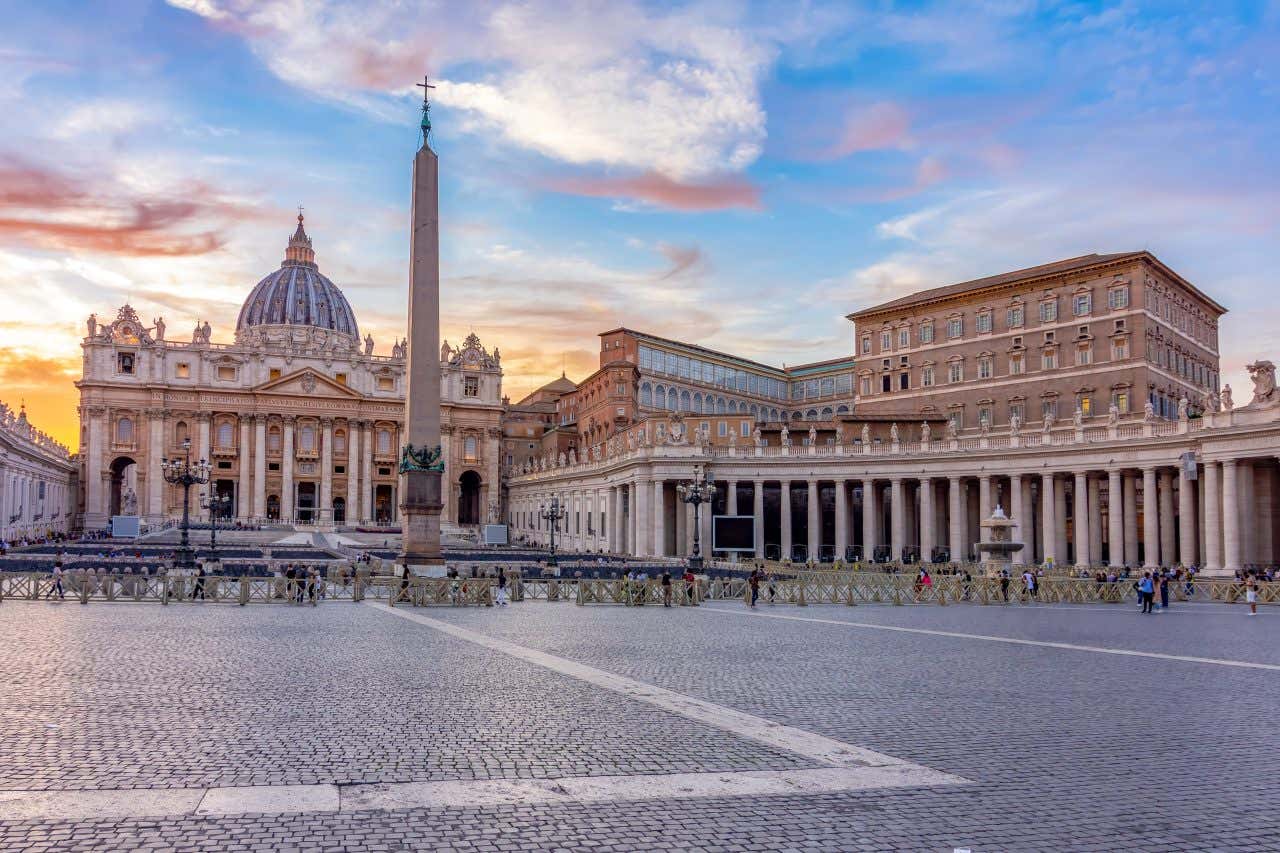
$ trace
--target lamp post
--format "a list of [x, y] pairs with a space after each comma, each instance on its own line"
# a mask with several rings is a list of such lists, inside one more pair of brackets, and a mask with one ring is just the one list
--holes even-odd
[[211, 467], [207, 460], [201, 459], [194, 463], [190, 459], [190, 440], [186, 438], [183, 442], [184, 457], [162, 460], [162, 473], [166, 482], [183, 486], [183, 514], [181, 528], [181, 538], [175, 561], [175, 568], [194, 569], [195, 564], [194, 555], [189, 543], [189, 494], [191, 485], [208, 483]]
[[717, 488], [713, 482], [709, 480], [705, 468], [700, 472], [701, 476], [700, 482], [697, 473], [691, 482], [678, 484], [676, 488], [678, 497], [686, 504], [692, 504], [694, 508], [693, 546], [692, 553], [688, 560], [688, 566], [690, 570], [697, 570], [702, 568], [703, 562], [700, 543], [700, 506], [704, 503], [710, 503], [715, 497]]
[[230, 495], [216, 493], [211, 487], [210, 493], [201, 494], [201, 508], [210, 510], [210, 544], [211, 558], [216, 560], [216, 530], [218, 517], [229, 513], [232, 501]]
[[552, 497], [550, 506], [540, 506], [539, 517], [549, 522], [550, 534], [550, 552], [547, 565], [553, 567], [557, 566], [556, 555], [556, 530], [558, 525], [567, 515], [567, 509], [562, 507], [558, 497]]

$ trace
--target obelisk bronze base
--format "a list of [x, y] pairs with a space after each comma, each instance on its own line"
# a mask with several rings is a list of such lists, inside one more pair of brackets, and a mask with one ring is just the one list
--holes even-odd
[[441, 483], [442, 475], [437, 471], [409, 471], [404, 473], [404, 485], [400, 506], [402, 521], [402, 550], [397, 559], [398, 563], [411, 569], [415, 567], [438, 567], [444, 565], [444, 557], [440, 545], [440, 516], [443, 508]]

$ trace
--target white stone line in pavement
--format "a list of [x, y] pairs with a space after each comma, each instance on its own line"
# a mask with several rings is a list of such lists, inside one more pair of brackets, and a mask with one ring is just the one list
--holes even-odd
[[0, 820], [79, 820], [258, 814], [354, 812], [419, 808], [475, 808], [564, 803], [621, 802], [659, 799], [826, 794], [878, 789], [963, 784], [966, 780], [917, 765], [905, 763], [885, 766], [862, 766], [776, 771], [686, 773], [535, 779], [453, 780], [449, 781], [336, 785], [332, 784], [211, 788], [32, 791], [0, 791]]
[[813, 617], [792, 616], [755, 611], [730, 609], [712, 606], [704, 606], [703, 611], [729, 615], [762, 618], [768, 618], [906, 633], [1062, 649], [1076, 651], [1216, 665], [1230, 667], [1280, 671], [1280, 665], [1245, 661], [1178, 655], [1048, 641], [1042, 641], [932, 629], [917, 628]]
[[[849, 744], [814, 733], [692, 697], [483, 634], [446, 622], [403, 609], [366, 601], [366, 605], [417, 623], [457, 638], [486, 647], [639, 701], [652, 705], [712, 727], [829, 765], [842, 767], [910, 765], [906, 761]], [[938, 772], [939, 776], [954, 781], [963, 781]]]

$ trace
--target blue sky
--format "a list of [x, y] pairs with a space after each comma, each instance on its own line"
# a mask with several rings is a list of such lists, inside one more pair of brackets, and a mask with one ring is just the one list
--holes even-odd
[[108, 316], [126, 299], [180, 336], [199, 318], [212, 322], [215, 340], [230, 340], [243, 295], [279, 262], [300, 203], [323, 271], [341, 286], [383, 353], [404, 329], [409, 166], [417, 141], [416, 81], [435, 77], [434, 144], [442, 159], [443, 334], [456, 340], [472, 330], [503, 350], [507, 390], [515, 398], [567, 368], [579, 377], [596, 363], [596, 333], [623, 324], [776, 363], [832, 358], [853, 348], [846, 312], [916, 289], [1085, 253], [1147, 248], [1229, 307], [1222, 355], [1229, 379], [1251, 358], [1273, 356], [1280, 114], [1280, 3], [697, 3], [488, 3], [190, 0], [0, 5], [0, 105], [7, 117], [0, 153], [0, 381], [56, 431], [74, 431], [74, 390], [48, 380], [78, 374], [78, 339], [89, 311]]

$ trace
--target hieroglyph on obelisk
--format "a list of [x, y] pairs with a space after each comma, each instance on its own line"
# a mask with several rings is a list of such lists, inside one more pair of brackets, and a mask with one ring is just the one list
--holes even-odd
[[401, 474], [402, 551], [399, 562], [411, 571], [421, 566], [423, 574], [443, 564], [440, 538], [443, 462], [440, 427], [440, 366], [437, 356], [439, 341], [439, 263], [438, 158], [430, 146], [429, 84], [425, 79], [422, 112], [422, 143], [414, 158], [412, 203], [411, 264], [408, 308], [408, 352], [405, 433], [399, 469]]

